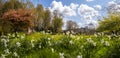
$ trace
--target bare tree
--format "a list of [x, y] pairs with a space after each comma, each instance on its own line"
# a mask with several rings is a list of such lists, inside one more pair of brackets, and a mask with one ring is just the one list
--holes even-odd
[[78, 28], [78, 27], [77, 23], [71, 20], [69, 20], [68, 22], [67, 20], [66, 29], [69, 30], [73, 30]]

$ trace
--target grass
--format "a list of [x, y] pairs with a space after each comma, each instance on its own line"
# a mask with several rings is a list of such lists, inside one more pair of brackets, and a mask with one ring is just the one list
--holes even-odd
[[41, 32], [37, 32], [29, 35], [25, 35], [24, 33], [18, 33], [17, 35], [13, 34], [9, 34], [6, 36], [2, 35], [0, 38], [0, 57], [2, 58], [6, 57], [7, 58], [115, 58], [113, 57], [117, 58], [120, 58], [120, 49], [119, 51], [120, 47], [120, 36], [114, 35], [105, 35], [101, 34], [89, 35], [70, 35], [58, 34], [54, 35], [47, 33]]

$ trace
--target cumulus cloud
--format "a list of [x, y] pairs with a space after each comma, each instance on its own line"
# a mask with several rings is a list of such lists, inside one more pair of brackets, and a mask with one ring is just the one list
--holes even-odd
[[89, 24], [94, 23], [92, 24], [96, 26], [96, 25], [99, 23], [95, 20], [86, 20], [87, 24]]
[[95, 1], [93, 0], [85, 0], [88, 2]]
[[88, 28], [97, 28], [98, 24], [99, 25], [97, 20], [85, 20], [86, 22], [86, 26], [87, 24]]
[[114, 12], [120, 12], [120, 4], [119, 4], [114, 1], [110, 1], [109, 3], [108, 1], [108, 7], [109, 11]]
[[94, 19], [92, 18], [99, 15], [99, 12], [93, 8], [85, 4], [81, 4], [78, 9], [78, 14], [84, 18], [85, 19]]
[[76, 10], [78, 6], [77, 4], [72, 3], [68, 6], [62, 4], [62, 2], [58, 1], [60, 2], [54, 1], [50, 4], [52, 5], [48, 8], [51, 10], [52, 13], [55, 9], [58, 13], [59, 13], [65, 16], [76, 16]]
[[70, 8], [76, 10], [74, 9], [78, 9], [76, 8], [80, 5], [72, 3], [70, 4]]
[[100, 15], [98, 11], [92, 7], [89, 6], [85, 4], [81, 4], [78, 9], [78, 13], [84, 20], [85, 18], [84, 22], [85, 20], [85, 24], [89, 26], [89, 24], [93, 24], [93, 27], [99, 26], [98, 25], [97, 19], [96, 21], [95, 18], [96, 17]]
[[108, 6], [116, 6], [117, 4], [117, 3], [113, 1], [109, 1], [111, 2], [108, 2]]
[[94, 6], [97, 10], [101, 10], [102, 9], [101, 5], [96, 5]]

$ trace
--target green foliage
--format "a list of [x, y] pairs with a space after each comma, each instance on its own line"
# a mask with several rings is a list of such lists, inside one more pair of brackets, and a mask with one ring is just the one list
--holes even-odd
[[99, 22], [100, 25], [99, 26], [97, 30], [97, 31], [109, 33], [117, 33], [115, 34], [120, 33], [120, 22], [119, 24], [120, 20], [120, 16], [117, 14], [111, 14], [106, 18], [104, 18], [104, 20]]
[[42, 26], [43, 24], [43, 28], [45, 31], [49, 30], [50, 26], [51, 18], [51, 14], [49, 9], [46, 9], [44, 15], [43, 22]]
[[42, 5], [38, 4], [36, 8], [36, 13], [35, 26], [35, 30], [37, 31], [41, 31], [43, 26], [42, 26], [44, 14], [44, 10]]
[[112, 58], [116, 57], [114, 58], [119, 58], [120, 50], [119, 52], [120, 46], [120, 39], [119, 41], [120, 36], [117, 36], [113, 37], [109, 35], [104, 35], [88, 36], [82, 35], [78, 36], [70, 35], [53, 35], [46, 33], [43, 32], [39, 33], [34, 33], [30, 35], [26, 35], [23, 33], [17, 33], [17, 35], [13, 34], [9, 34], [6, 36], [2, 35], [0, 38], [0, 57], [13, 58], [63, 58], [61, 57], [68, 58], [74, 58], [78, 57], [85, 58]]
[[11, 9], [16, 9], [23, 8], [22, 2], [21, 4], [18, 0], [8, 0], [10, 1], [5, 2], [7, 1], [3, 2], [3, 5], [1, 7], [1, 13], [4, 14], [2, 13], [6, 12]]
[[56, 13], [58, 12], [55, 12], [54, 15], [52, 22], [52, 29], [53, 33], [56, 33], [61, 32], [63, 24], [62, 18]]

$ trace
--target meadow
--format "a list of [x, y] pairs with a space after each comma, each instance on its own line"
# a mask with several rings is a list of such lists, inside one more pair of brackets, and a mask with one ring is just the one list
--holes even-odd
[[2, 35], [0, 38], [0, 58], [120, 58], [120, 36], [118, 35], [112, 34], [114, 35], [106, 35], [102, 33], [100, 33], [92, 35], [78, 35], [66, 34], [68, 35], [63, 34], [59, 34], [53, 35], [49, 33], [41, 32], [35, 32], [35, 33], [28, 35], [27, 35], [23, 33], [19, 33], [15, 34], [16, 33], [10, 34], [10, 33], [6, 35]]

